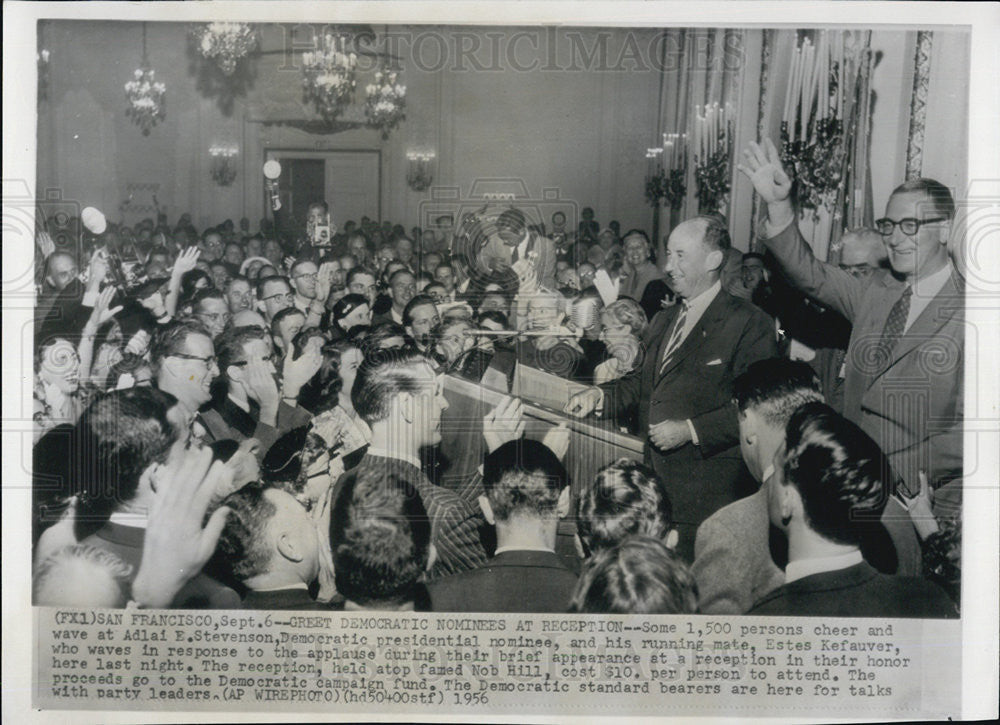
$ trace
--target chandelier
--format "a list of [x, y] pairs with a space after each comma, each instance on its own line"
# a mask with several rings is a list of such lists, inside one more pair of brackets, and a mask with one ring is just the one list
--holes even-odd
[[357, 64], [357, 54], [346, 52], [346, 38], [327, 34], [321, 43], [314, 38], [313, 51], [303, 52], [303, 83], [305, 100], [314, 104], [317, 111], [328, 122], [334, 121], [350, 102], [356, 84], [355, 71]]
[[404, 110], [406, 91], [406, 87], [397, 82], [398, 77], [396, 72], [388, 72], [380, 70], [375, 73], [374, 82], [366, 86], [366, 101], [365, 112], [369, 126], [381, 130], [383, 139], [388, 138], [389, 132], [396, 127], [405, 116]]
[[194, 26], [191, 33], [202, 56], [209, 60], [215, 60], [222, 72], [228, 77], [234, 73], [239, 62], [256, 48], [258, 44], [257, 33], [249, 23], [235, 22], [213, 22]]
[[164, 101], [165, 83], [155, 81], [155, 71], [149, 66], [147, 50], [146, 26], [143, 22], [143, 44], [142, 61], [140, 67], [135, 70], [133, 79], [125, 83], [124, 87], [128, 103], [126, 114], [141, 130], [144, 136], [148, 136], [152, 128], [165, 117]]

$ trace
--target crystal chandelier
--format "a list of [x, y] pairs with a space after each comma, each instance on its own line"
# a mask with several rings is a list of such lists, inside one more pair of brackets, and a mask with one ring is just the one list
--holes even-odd
[[234, 73], [239, 62], [258, 47], [257, 33], [249, 23], [235, 22], [213, 22], [194, 26], [191, 32], [199, 52], [206, 59], [215, 60], [222, 72], [228, 76]]
[[165, 83], [155, 81], [155, 72], [150, 66], [147, 53], [146, 26], [144, 22], [143, 27], [143, 46], [142, 61], [140, 67], [135, 70], [133, 79], [125, 83], [124, 87], [128, 103], [126, 114], [142, 131], [143, 135], [148, 136], [152, 128], [165, 117], [164, 101]]
[[405, 104], [406, 87], [397, 82], [398, 78], [397, 73], [380, 70], [375, 73], [374, 82], [366, 86], [366, 99], [365, 112], [369, 126], [381, 130], [383, 139], [388, 138], [389, 132], [396, 127], [401, 120], [405, 118], [404, 108]]
[[305, 100], [313, 103], [320, 114], [327, 122], [334, 121], [350, 102], [356, 84], [355, 71], [357, 64], [357, 56], [354, 52], [346, 53], [346, 38], [327, 34], [321, 42], [314, 38], [313, 51], [303, 52], [303, 83]]

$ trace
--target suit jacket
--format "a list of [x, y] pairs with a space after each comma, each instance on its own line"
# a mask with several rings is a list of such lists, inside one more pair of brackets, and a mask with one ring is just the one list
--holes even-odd
[[[234, 590], [201, 573], [199, 573], [185, 584], [175, 596], [170, 608], [203, 609], [241, 609], [240, 597]], [[144, 542], [145, 529], [120, 524], [109, 521], [94, 534], [84, 539], [83, 544], [89, 544], [113, 553], [132, 567], [130, 582], [134, 581], [140, 567]]]
[[260, 591], [250, 590], [243, 599], [242, 605], [244, 609], [267, 610], [317, 610], [326, 609], [325, 605], [317, 602], [310, 596], [307, 589], [294, 588], [271, 591]]
[[853, 325], [847, 354], [844, 387], [844, 414], [869, 434], [880, 446], [911, 496], [919, 492], [918, 471], [924, 468], [933, 486], [962, 476], [962, 446], [964, 335], [964, 284], [956, 272], [902, 336], [889, 359], [882, 362], [874, 353], [891, 309], [900, 296], [905, 284], [887, 271], [881, 270], [865, 279], [858, 279], [834, 266], [817, 261], [795, 224], [791, 224], [766, 243], [784, 268], [787, 275], [804, 292], [844, 315]]
[[577, 582], [577, 576], [562, 564], [559, 556], [551, 552], [513, 550], [504, 552], [492, 558], [481, 568], [441, 579], [429, 585], [433, 611], [446, 612], [518, 612], [527, 613], [542, 612], [563, 613], [567, 611]]
[[881, 574], [865, 562], [844, 569], [811, 575], [782, 586], [767, 595], [750, 610], [749, 615], [776, 615], [844, 617], [958, 618], [956, 606], [939, 587], [925, 579]]
[[773, 562], [769, 545], [770, 522], [765, 490], [761, 489], [756, 493], [728, 505], [716, 512], [698, 527], [695, 545], [695, 556], [692, 567], [699, 593], [698, 610], [704, 614], [744, 614], [761, 598], [784, 583], [784, 572]]
[[[433, 484], [419, 468], [408, 462], [366, 453], [355, 467], [344, 473], [336, 483], [332, 496], [335, 501], [348, 477], [357, 477], [373, 470], [379, 477], [395, 476], [408, 482], [416, 488], [430, 519], [432, 540], [437, 550], [437, 560], [431, 569], [429, 580], [473, 569], [485, 563], [487, 557], [480, 539], [480, 528], [486, 525], [479, 510], [463, 499], [453, 491]], [[335, 550], [338, 542], [330, 542]]]
[[691, 420], [700, 445], [689, 443], [666, 453], [647, 443], [644, 458], [664, 483], [673, 506], [673, 516], [681, 535], [678, 551], [689, 558], [693, 551], [695, 527], [717, 510], [740, 497], [740, 484], [750, 482], [738, 448], [738, 425], [736, 408], [732, 403], [732, 382], [751, 362], [775, 356], [777, 348], [772, 319], [753, 304], [720, 291], [661, 373], [661, 364], [668, 337], [680, 308], [678, 304], [656, 314], [642, 339], [645, 358], [641, 367], [617, 381], [603, 385], [605, 415], [618, 419], [626, 418], [631, 409], [637, 413], [639, 435], [647, 435], [649, 425], [668, 420]]
[[297, 427], [308, 424], [312, 417], [306, 410], [298, 406], [290, 406], [282, 400], [279, 405], [276, 427], [262, 422], [259, 418], [259, 406], [251, 400], [251, 412], [246, 412], [227, 397], [221, 400], [211, 403], [211, 407], [202, 410], [198, 417], [206, 431], [206, 442], [210, 443], [219, 440], [231, 439], [239, 442], [252, 437], [260, 441], [258, 457], [261, 462], [270, 447], [285, 433]]
[[[528, 253], [534, 252], [538, 255], [535, 263], [538, 285], [554, 291], [557, 287], [555, 276], [556, 262], [556, 249], [555, 244], [552, 240], [529, 231], [530, 236], [527, 248]], [[498, 237], [494, 236], [483, 249], [484, 260], [488, 266], [493, 263], [508, 267], [511, 263], [512, 249], [504, 244]]]

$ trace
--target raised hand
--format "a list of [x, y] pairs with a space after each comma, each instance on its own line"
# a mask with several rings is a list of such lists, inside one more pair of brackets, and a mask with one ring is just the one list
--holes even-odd
[[282, 375], [283, 391], [283, 396], [287, 398], [297, 398], [299, 391], [318, 371], [322, 364], [322, 352], [314, 347], [307, 347], [298, 359], [293, 359], [293, 350], [289, 350], [284, 359]]
[[764, 140], [763, 146], [753, 142], [743, 151], [744, 163], [738, 164], [737, 168], [748, 177], [753, 184], [756, 191], [769, 205], [783, 202], [789, 199], [792, 182], [782, 166], [779, 153], [770, 138]]
[[96, 290], [106, 277], [109, 270], [109, 266], [105, 254], [102, 250], [98, 250], [91, 256], [87, 278], [87, 284], [92, 290]]
[[483, 435], [488, 451], [492, 452], [507, 442], [518, 439], [523, 436], [525, 426], [523, 405], [520, 399], [510, 396], [505, 396], [494, 409], [483, 418]]
[[319, 268], [317, 277], [316, 292], [316, 300], [322, 304], [325, 305], [329, 296], [333, 281], [334, 271], [334, 265], [328, 262], [322, 264]]
[[[280, 398], [277, 385], [270, 367], [261, 360], [249, 360], [245, 367], [246, 373], [245, 382], [249, 396], [261, 406], [261, 419], [265, 419], [265, 414], [272, 412], [276, 414]], [[263, 421], [271, 424], [268, 420]]]
[[173, 275], [178, 278], [185, 273], [195, 268], [201, 252], [197, 247], [188, 247], [179, 253], [174, 263], [173, 270]]
[[204, 526], [203, 522], [216, 492], [227, 487], [233, 472], [222, 462], [212, 463], [212, 452], [208, 447], [185, 456], [184, 461], [169, 479], [161, 482], [151, 504], [144, 541], [141, 564], [132, 588], [134, 600], [144, 607], [157, 608], [167, 607], [184, 584], [199, 573], [214, 551], [229, 512], [228, 508], [222, 507], [214, 511]]
[[115, 286], [108, 286], [99, 294], [89, 319], [84, 328], [84, 332], [94, 332], [104, 324], [110, 320], [119, 312], [123, 309], [122, 305], [110, 307], [111, 302], [116, 292]]
[[552, 451], [560, 460], [564, 459], [569, 447], [570, 439], [570, 430], [564, 421], [548, 430], [543, 437], [542, 443]]

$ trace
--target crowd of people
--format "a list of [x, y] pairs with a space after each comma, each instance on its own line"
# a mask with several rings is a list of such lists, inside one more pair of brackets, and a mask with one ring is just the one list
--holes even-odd
[[[38, 605], [512, 612], [685, 613], [955, 617], [959, 605], [962, 395], [961, 281], [946, 250], [954, 204], [946, 187], [927, 179], [896, 188], [875, 229], [850, 230], [842, 239], [839, 266], [816, 260], [796, 228], [787, 178], [772, 144], [748, 148], [742, 168], [767, 206], [758, 253], [735, 250], [724, 219], [711, 214], [683, 221], [655, 246], [644, 230], [600, 225], [588, 208], [573, 229], [562, 212], [534, 220], [516, 207], [458, 218], [445, 214], [424, 229], [362, 218], [317, 243], [316, 228], [332, 228], [326, 202], [314, 203], [304, 223], [229, 221], [198, 231], [188, 215], [115, 225], [91, 208], [76, 218], [52, 218], [39, 235], [34, 404], [33, 507], [34, 598]], [[540, 440], [525, 437], [524, 404], [507, 395], [473, 427], [486, 453], [477, 469], [457, 483], [427, 451], [441, 445], [446, 376], [479, 381], [507, 377], [518, 363], [579, 383], [565, 410], [567, 417], [596, 417], [645, 441], [644, 459], [611, 461], [590, 481], [570, 481], [564, 461], [571, 432], [557, 425]], [[558, 533], [563, 520], [576, 523], [568, 544]]]

